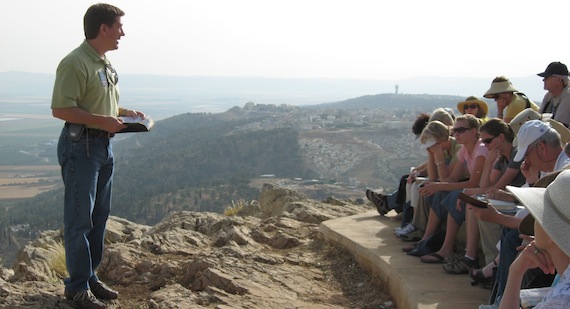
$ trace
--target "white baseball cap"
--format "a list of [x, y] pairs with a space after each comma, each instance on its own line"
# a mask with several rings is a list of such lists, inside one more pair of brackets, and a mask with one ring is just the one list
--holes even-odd
[[425, 142], [420, 144], [420, 147], [423, 149], [427, 149], [436, 144], [437, 142], [434, 138], [430, 137], [426, 139]]
[[540, 120], [529, 120], [521, 126], [517, 135], [517, 153], [514, 159], [515, 162], [519, 162], [523, 160], [527, 151], [529, 146], [536, 141], [547, 132], [552, 129], [551, 124], [547, 123]]

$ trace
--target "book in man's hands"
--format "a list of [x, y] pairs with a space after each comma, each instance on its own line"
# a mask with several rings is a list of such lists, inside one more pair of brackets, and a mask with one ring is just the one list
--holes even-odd
[[151, 118], [147, 116], [147, 117], [143, 119], [142, 117], [118, 117], [123, 121], [123, 125], [124, 123], [128, 127], [116, 133], [140, 132], [148, 132], [154, 126], [154, 122]]

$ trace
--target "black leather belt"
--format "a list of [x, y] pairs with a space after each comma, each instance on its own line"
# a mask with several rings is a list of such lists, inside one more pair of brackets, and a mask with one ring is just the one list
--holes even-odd
[[111, 133], [103, 130], [89, 128], [85, 128], [85, 134], [91, 137], [104, 137], [109, 138], [114, 137], [115, 133]]
[[[98, 129], [90, 128], [85, 127], [83, 131], [83, 135], [90, 136], [88, 137], [93, 137], [97, 138], [102, 137], [109, 138], [114, 137], [115, 133], [111, 133], [103, 130]], [[64, 126], [69, 127], [70, 123], [66, 122]]]

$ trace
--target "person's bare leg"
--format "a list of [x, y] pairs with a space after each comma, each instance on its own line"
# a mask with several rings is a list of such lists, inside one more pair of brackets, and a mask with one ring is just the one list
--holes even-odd
[[436, 253], [445, 258], [450, 257], [453, 253], [456, 236], [460, 227], [449, 213], [447, 219], [446, 232], [444, 242], [440, 250]]
[[436, 232], [440, 224], [440, 221], [435, 212], [430, 209], [428, 219], [426, 230], [422, 238], [422, 240], [424, 240], [428, 238]]

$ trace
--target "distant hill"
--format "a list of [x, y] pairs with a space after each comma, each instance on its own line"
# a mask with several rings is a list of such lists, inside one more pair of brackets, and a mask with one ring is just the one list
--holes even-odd
[[[488, 88], [494, 76], [487, 78], [449, 77], [419, 77], [399, 80], [290, 78], [236, 77], [190, 76], [126, 75], [121, 75], [121, 97], [123, 105], [147, 111], [161, 119], [166, 117], [189, 112], [222, 112], [234, 106], [241, 106], [250, 101], [260, 104], [277, 104], [310, 105], [342, 101], [347, 99], [383, 93], [393, 95], [398, 84], [400, 94], [425, 95], [444, 95], [463, 97], [474, 95], [481, 97]], [[51, 98], [54, 75], [19, 72], [0, 72], [0, 99], [7, 100], [20, 97]], [[534, 74], [524, 77], [511, 77], [512, 83], [534, 101], [540, 102], [545, 93], [541, 79]], [[496, 72], [500, 75], [509, 72]]]
[[[158, 122], [150, 133], [135, 134], [118, 142], [114, 144], [117, 161], [113, 192], [114, 214], [137, 222], [153, 224], [159, 221], [166, 214], [175, 210], [185, 210], [221, 212], [233, 200], [251, 200], [256, 198], [259, 190], [249, 187], [250, 179], [271, 173], [277, 177], [290, 178], [298, 177], [305, 178], [314, 177], [315, 173], [305, 167], [299, 148], [297, 132], [289, 127], [248, 130], [247, 126], [271, 117], [271, 113], [234, 116], [231, 111], [221, 114], [183, 114]], [[17, 207], [11, 208], [9, 217], [12, 223], [36, 222], [44, 228], [55, 228], [61, 218], [62, 189], [57, 189], [18, 203]]]
[[[411, 107], [417, 108], [422, 107], [427, 111], [433, 110], [439, 107], [447, 107], [451, 108], [456, 112], [457, 102], [460, 102], [466, 98], [460, 96], [442, 95], [410, 94], [378, 94], [374, 95], [368, 95], [341, 101], [308, 106], [306, 108], [323, 108], [346, 109], [359, 109], [386, 108], [390, 109], [394, 108]], [[488, 100], [487, 100], [491, 110], [493, 110], [494, 103]]]

